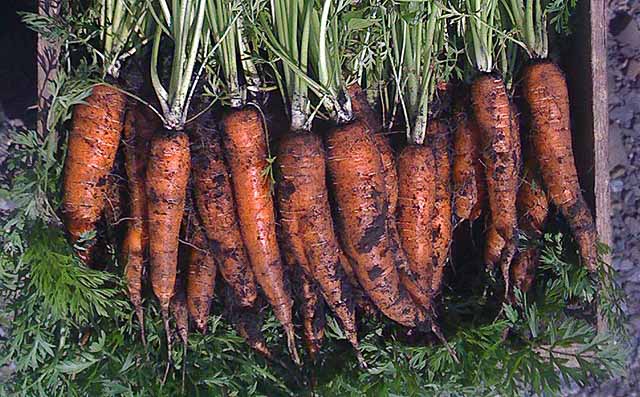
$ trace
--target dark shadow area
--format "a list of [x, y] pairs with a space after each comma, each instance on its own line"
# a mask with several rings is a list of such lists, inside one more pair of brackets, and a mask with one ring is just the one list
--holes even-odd
[[0, 104], [9, 119], [19, 118], [24, 120], [27, 125], [35, 121], [35, 110], [27, 110], [36, 103], [37, 79], [35, 58], [37, 43], [37, 35], [25, 26], [17, 12], [36, 11], [36, 0], [3, 0], [0, 15], [0, 66]]

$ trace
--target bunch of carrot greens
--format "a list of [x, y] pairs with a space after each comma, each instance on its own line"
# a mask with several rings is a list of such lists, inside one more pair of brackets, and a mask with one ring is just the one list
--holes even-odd
[[[614, 374], [624, 363], [624, 326], [620, 290], [609, 267], [599, 264], [593, 220], [580, 191], [572, 151], [567, 86], [560, 68], [549, 60], [548, 21], [565, 28], [570, 2], [531, 0], [458, 1], [210, 0], [103, 0], [90, 5], [72, 4], [62, 70], [55, 82], [51, 135], [42, 138], [30, 131], [16, 131], [2, 192], [16, 204], [3, 226], [5, 251], [0, 257], [1, 319], [10, 319], [11, 338], [0, 340], [0, 366], [10, 372], [0, 391], [25, 395], [42, 394], [137, 393], [159, 395], [256, 392], [292, 396], [312, 389], [321, 394], [516, 394], [557, 392], [566, 379], [582, 384]], [[595, 302], [610, 324], [610, 333], [598, 333], [590, 311]], [[33, 27], [57, 35], [59, 22], [26, 17]], [[123, 213], [104, 234], [105, 212]], [[587, 315], [577, 317], [564, 310], [568, 301]], [[297, 333], [303, 335], [307, 354], [298, 354]], [[127, 190], [120, 200], [113, 197], [117, 181]], [[94, 32], [73, 17], [94, 19]], [[550, 206], [558, 207], [565, 221], [550, 217]], [[183, 353], [172, 344], [174, 333], [183, 341]], [[494, 270], [502, 272], [501, 282], [491, 276]], [[37, 206], [24, 198], [37, 194]]]

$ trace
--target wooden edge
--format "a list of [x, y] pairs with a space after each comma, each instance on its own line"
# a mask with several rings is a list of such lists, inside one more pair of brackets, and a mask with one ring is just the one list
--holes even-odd
[[[608, 245], [612, 245], [611, 214], [609, 183], [608, 140], [608, 129], [609, 125], [607, 79], [606, 67], [607, 63], [607, 51], [606, 47], [607, 27], [606, 4], [604, 0], [591, 0], [590, 14], [591, 42], [591, 79], [593, 86], [593, 101], [592, 105], [593, 119], [595, 170], [595, 178], [594, 189], [596, 209], [596, 225], [600, 241]], [[611, 258], [606, 258], [608, 264]]]

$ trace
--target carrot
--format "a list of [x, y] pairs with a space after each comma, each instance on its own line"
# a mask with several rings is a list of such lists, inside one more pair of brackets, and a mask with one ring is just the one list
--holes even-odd
[[125, 168], [127, 175], [129, 198], [129, 218], [123, 242], [122, 250], [125, 266], [124, 273], [130, 299], [132, 303], [141, 328], [141, 337], [144, 344], [144, 320], [142, 306], [142, 282], [145, 258], [148, 247], [148, 234], [146, 220], [146, 208], [147, 202], [144, 181], [150, 141], [159, 124], [157, 117], [149, 115], [147, 108], [136, 104], [128, 109], [123, 131], [124, 139]]
[[391, 251], [387, 233], [388, 201], [382, 171], [382, 162], [377, 148], [365, 124], [357, 121], [333, 129], [327, 138], [328, 164], [330, 179], [334, 188], [336, 201], [339, 207], [338, 213], [339, 229], [346, 253], [354, 262], [356, 275], [363, 288], [379, 309], [387, 316], [403, 325], [411, 327], [421, 326], [427, 319], [426, 313], [412, 301], [406, 290], [401, 284]]
[[188, 218], [188, 224], [185, 233], [185, 237], [189, 244], [189, 255], [187, 263], [186, 288], [187, 307], [190, 315], [194, 320], [197, 330], [202, 333], [206, 332], [207, 322], [211, 304], [214, 294], [217, 271], [216, 263], [210, 248], [210, 243], [205, 234], [197, 215], [194, 210]]
[[381, 133], [382, 125], [379, 115], [374, 112], [369, 103], [364, 92], [358, 84], [354, 83], [348, 87], [348, 91], [351, 96], [354, 115], [364, 123], [371, 133], [382, 162], [382, 172], [388, 204], [387, 219], [387, 234], [389, 245], [400, 279], [401, 284], [405, 287], [413, 299], [426, 308], [431, 307], [431, 297], [426, 274], [418, 272], [412, 267], [402, 246], [396, 222], [396, 210], [398, 203], [399, 181], [394, 152], [387, 137]]
[[145, 177], [145, 186], [146, 192], [150, 258], [150, 277], [153, 290], [160, 303], [162, 313], [165, 318], [168, 314], [169, 305], [175, 284], [178, 254], [178, 242], [181, 222], [184, 212], [187, 186], [190, 167], [190, 153], [187, 135], [182, 131], [175, 131], [163, 129], [156, 133], [151, 142], [148, 162]]
[[455, 131], [453, 149], [453, 166], [454, 212], [460, 220], [476, 220], [480, 215], [482, 206], [483, 194], [482, 178], [484, 171], [481, 163], [480, 136], [476, 122], [468, 114], [466, 101], [457, 101], [455, 108]]
[[107, 187], [105, 197], [104, 218], [107, 228], [115, 234], [118, 235], [117, 231], [118, 227], [125, 215], [127, 209], [125, 205], [126, 197], [126, 187], [127, 181], [123, 167], [123, 158], [118, 151], [113, 169], [109, 174], [107, 178]]
[[[96, 230], [96, 225], [104, 209], [108, 175], [113, 166], [123, 126], [126, 98], [121, 92], [107, 85], [98, 85], [93, 88], [91, 95], [85, 100], [86, 104], [77, 105], [73, 110], [72, 129], [69, 137], [67, 157], [64, 170], [62, 208], [65, 224], [72, 242], [76, 243]], [[86, 263], [90, 262], [96, 239], [84, 243], [84, 250], [79, 250], [78, 255]]]
[[548, 191], [550, 201], [558, 208], [567, 221], [576, 240], [583, 263], [591, 272], [597, 269], [597, 253], [596, 249], [597, 233], [592, 215], [581, 192], [573, 153], [570, 120], [569, 98], [566, 81], [563, 73], [557, 65], [548, 61], [533, 63], [526, 68], [523, 77], [523, 86], [524, 96], [530, 108], [532, 129], [531, 134], [533, 147], [540, 166], [543, 181]]
[[519, 189], [517, 198], [518, 222], [519, 229], [527, 236], [529, 244], [520, 252], [516, 256], [512, 265], [511, 276], [515, 286], [525, 293], [529, 290], [534, 280], [535, 272], [538, 264], [540, 252], [538, 241], [542, 235], [548, 215], [548, 199], [540, 181], [540, 177], [537, 171], [539, 167], [533, 156], [528, 156], [525, 168], [523, 182]]
[[232, 178], [232, 185], [235, 196], [241, 232], [255, 276], [286, 333], [288, 346], [294, 362], [301, 364], [295, 345], [295, 337], [292, 320], [292, 299], [288, 289], [276, 236], [274, 207], [268, 179], [263, 176], [269, 165], [267, 161], [267, 143], [261, 115], [255, 108], [246, 107], [240, 110], [234, 110], [225, 115], [223, 122], [225, 134], [224, 142]]
[[183, 281], [179, 278], [177, 278], [174, 293], [171, 299], [170, 304], [171, 311], [175, 321], [178, 335], [185, 346], [187, 345], [189, 324], [188, 319], [187, 298], [184, 287]]
[[235, 291], [225, 284], [224, 292], [225, 300], [225, 307], [224, 312], [226, 316], [233, 325], [238, 333], [249, 345], [255, 351], [268, 359], [272, 359], [273, 355], [266, 342], [262, 333], [263, 317], [262, 313], [259, 309], [258, 300], [251, 306], [247, 307], [235, 304]]
[[[334, 225], [329, 205], [325, 171], [326, 165], [325, 155], [320, 138], [315, 134], [304, 132], [290, 132], [281, 140], [278, 150], [277, 161], [278, 177], [276, 186], [284, 241], [291, 246], [292, 254], [310, 279], [317, 284], [325, 300], [342, 324], [347, 338], [354, 347], [360, 359], [355, 318], [355, 310], [352, 291], [341, 263], [341, 250], [334, 232]], [[305, 306], [304, 313], [313, 312], [312, 307]]]
[[440, 291], [444, 274], [444, 270], [448, 259], [452, 236], [452, 209], [451, 186], [451, 163], [449, 152], [450, 138], [447, 126], [441, 121], [432, 119], [427, 129], [428, 146], [432, 149], [435, 163], [435, 188], [430, 231], [431, 231], [432, 254], [431, 285], [432, 292], [437, 295]]
[[215, 123], [209, 115], [204, 115], [190, 131], [192, 143], [192, 171], [194, 183], [194, 195], [196, 205], [212, 250], [219, 262], [221, 275], [234, 293], [236, 306], [251, 307], [256, 300], [257, 292], [254, 274], [251, 268], [241, 233], [228, 170], [225, 161], [220, 139], [220, 133], [216, 130]]
[[436, 188], [435, 162], [433, 152], [430, 147], [423, 145], [409, 145], [403, 149], [398, 159], [399, 192], [397, 221], [401, 244], [407, 254], [412, 271], [422, 276], [426, 281], [425, 289], [431, 290], [432, 263], [433, 259], [432, 244], [432, 221]]
[[517, 145], [515, 141], [517, 124], [514, 120], [511, 107], [504, 83], [500, 78], [485, 74], [475, 80], [471, 88], [472, 104], [476, 120], [483, 137], [483, 161], [486, 167], [486, 179], [490, 213], [489, 227], [485, 252], [485, 260], [488, 266], [492, 269], [499, 261], [508, 292], [509, 286], [509, 268], [512, 257], [515, 252], [515, 233], [517, 221], [516, 206], [516, 199], [518, 179], [518, 162]]
[[355, 273], [351, 258], [350, 260], [341, 248], [340, 250], [340, 262], [345, 273], [347, 279], [351, 285], [352, 293], [356, 308], [363, 314], [369, 317], [376, 317], [379, 312], [371, 300], [363, 290], [355, 274]]
[[321, 293], [312, 279], [303, 272], [299, 272], [299, 278], [297, 280], [300, 284], [300, 291], [298, 292], [303, 320], [304, 338], [311, 360], [315, 361], [320, 351], [323, 342], [326, 319], [323, 299], [321, 297]]

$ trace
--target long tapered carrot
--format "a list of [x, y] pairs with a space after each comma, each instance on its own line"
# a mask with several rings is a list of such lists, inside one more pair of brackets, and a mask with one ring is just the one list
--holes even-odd
[[130, 299], [134, 307], [141, 329], [142, 340], [144, 341], [144, 320], [142, 306], [142, 282], [145, 259], [148, 247], [147, 215], [146, 210], [147, 202], [144, 182], [150, 142], [154, 132], [159, 126], [159, 118], [150, 115], [142, 105], [135, 105], [128, 109], [123, 132], [124, 138], [125, 167], [127, 175], [129, 195], [129, 218], [123, 242], [122, 253], [125, 264], [124, 274]]
[[190, 155], [188, 137], [183, 131], [174, 131], [162, 129], [156, 132], [151, 142], [149, 156], [145, 177], [145, 186], [146, 192], [150, 258], [150, 277], [153, 290], [160, 303], [163, 314], [167, 314], [171, 297], [173, 293], [176, 277], [179, 233], [185, 206], [186, 192], [189, 177], [190, 165]]
[[189, 256], [187, 260], [186, 273], [186, 302], [189, 314], [194, 321], [197, 330], [202, 333], [206, 332], [207, 322], [209, 312], [214, 294], [217, 269], [213, 254], [210, 249], [210, 243], [206, 236], [194, 208], [187, 218], [188, 220], [185, 228], [184, 237], [189, 244]]
[[324, 299], [341, 322], [348, 339], [355, 349], [360, 359], [355, 318], [355, 308], [351, 288], [341, 263], [341, 251], [333, 229], [334, 225], [329, 205], [326, 181], [326, 161], [321, 139], [315, 134], [304, 132], [290, 132], [279, 144], [277, 159], [278, 179], [277, 188], [282, 227], [285, 240], [292, 242], [293, 254], [303, 267], [309, 277], [317, 283]]
[[[517, 221], [516, 206], [516, 199], [518, 180], [518, 156], [515, 152], [517, 148], [515, 141], [517, 125], [514, 121], [511, 107], [504, 83], [501, 79], [492, 75], [486, 74], [476, 78], [471, 88], [472, 102], [475, 118], [482, 133], [483, 141], [483, 161], [486, 167], [486, 179], [490, 213], [490, 221], [485, 253], [485, 260], [488, 266], [492, 267], [499, 263], [508, 288], [510, 262], [515, 251], [515, 235]], [[500, 252], [499, 257], [488, 254]], [[502, 242], [502, 248], [498, 247]]]
[[[69, 137], [67, 157], [64, 170], [62, 208], [65, 224], [72, 242], [76, 242], [96, 230], [96, 224], [100, 217], [104, 208], [107, 177], [113, 166], [124, 122], [126, 99], [124, 94], [109, 85], [96, 85], [84, 104], [78, 105], [73, 110], [72, 129]], [[90, 263], [95, 240], [85, 242], [84, 249], [77, 252], [85, 263]]]
[[274, 207], [270, 189], [270, 182], [266, 174], [269, 166], [266, 136], [263, 126], [263, 119], [258, 110], [252, 107], [246, 107], [240, 110], [233, 110], [226, 114], [223, 120], [225, 135], [224, 144], [231, 174], [241, 232], [257, 282], [261, 287], [286, 333], [288, 346], [294, 362], [300, 363], [295, 344], [295, 338], [292, 320], [292, 299], [286, 280], [276, 236]]
[[427, 137], [428, 145], [433, 151], [435, 170], [435, 188], [431, 224], [432, 253], [433, 257], [431, 275], [431, 288], [434, 294], [439, 293], [442, 285], [445, 267], [448, 259], [452, 236], [452, 210], [451, 179], [450, 138], [449, 132], [445, 123], [439, 120], [432, 120], [427, 129]]
[[206, 115], [201, 118], [190, 131], [192, 143], [192, 171], [194, 182], [194, 195], [197, 208], [212, 249], [219, 263], [221, 274], [234, 293], [236, 306], [251, 307], [256, 300], [257, 292], [255, 277], [251, 268], [240, 230], [229, 172], [225, 162], [221, 142], [220, 132], [215, 128], [215, 121], [211, 119], [210, 115]]
[[585, 266], [591, 271], [595, 271], [597, 267], [597, 252], [596, 247], [597, 235], [593, 217], [581, 192], [573, 152], [570, 119], [569, 98], [566, 80], [560, 68], [551, 61], [533, 63], [526, 68], [523, 75], [523, 86], [524, 96], [530, 108], [532, 129], [532, 141], [536, 156], [539, 162], [543, 181], [548, 190], [550, 200], [558, 208], [567, 221], [577, 242], [580, 255]]
[[382, 171], [382, 163], [379, 152], [366, 126], [358, 120], [349, 124], [332, 129], [327, 139], [328, 163], [329, 174], [338, 207], [339, 228], [346, 252], [354, 261], [356, 274], [360, 283], [371, 299], [386, 316], [406, 326], [413, 327], [420, 325], [427, 320], [426, 312], [413, 302], [405, 288], [401, 286], [399, 277], [389, 245], [387, 233], [388, 201]]

